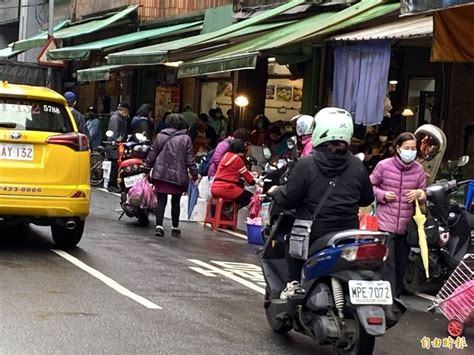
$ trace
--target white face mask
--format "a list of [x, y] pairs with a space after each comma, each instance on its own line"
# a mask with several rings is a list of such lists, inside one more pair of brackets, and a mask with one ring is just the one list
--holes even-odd
[[379, 141], [382, 143], [386, 143], [388, 139], [388, 137], [386, 136], [379, 136]]
[[399, 153], [401, 160], [407, 164], [411, 163], [412, 162], [416, 159], [417, 154], [417, 150], [405, 149], [399, 149]]

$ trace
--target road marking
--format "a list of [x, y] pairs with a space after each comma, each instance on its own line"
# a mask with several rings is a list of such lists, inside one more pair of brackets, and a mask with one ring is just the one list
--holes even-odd
[[[219, 228], [218, 231], [234, 236], [247, 240], [247, 236], [244, 234], [233, 231], [226, 229]], [[204, 222], [196, 222], [199, 224], [204, 227]]]
[[242, 285], [247, 287], [261, 294], [265, 295], [265, 288], [259, 287], [253, 283], [248, 281], [243, 278], [238, 276], [233, 273], [214, 266], [212, 265], [196, 259], [187, 259], [191, 262], [203, 268], [189, 267], [189, 268], [206, 276], [215, 277], [215, 274], [219, 274], [239, 283]]
[[144, 306], [149, 309], [161, 309], [163, 308], [142, 297], [132, 292], [115, 281], [96, 270], [64, 251], [60, 250], [51, 249], [51, 251], [62, 257], [74, 265], [78, 267], [88, 273], [119, 293], [127, 297]]
[[121, 197], [121, 194], [112, 192], [109, 192], [107, 189], [103, 188], [96, 188], [97, 190], [110, 194], [120, 197]]
[[424, 293], [418, 292], [416, 293], [415, 294], [415, 295], [421, 298], [423, 298], [433, 302], [435, 301], [435, 297]]

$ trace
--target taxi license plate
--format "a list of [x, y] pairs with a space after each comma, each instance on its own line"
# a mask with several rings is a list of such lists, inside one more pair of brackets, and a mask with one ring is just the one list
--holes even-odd
[[352, 304], [357, 305], [391, 305], [393, 302], [391, 288], [391, 284], [387, 281], [375, 281], [353, 280], [349, 280], [349, 290], [350, 300]]
[[0, 160], [11, 160], [32, 161], [34, 158], [34, 146], [29, 144], [14, 144], [0, 143]]
[[126, 188], [128, 188], [134, 186], [135, 184], [143, 179], [143, 174], [137, 174], [139, 175], [135, 175], [127, 177], [124, 178], [124, 183]]

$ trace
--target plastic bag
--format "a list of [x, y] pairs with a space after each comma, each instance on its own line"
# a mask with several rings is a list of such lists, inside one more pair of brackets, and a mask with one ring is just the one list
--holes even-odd
[[379, 230], [379, 226], [377, 217], [369, 214], [361, 214], [359, 217], [359, 228], [363, 230], [373, 231], [377, 231]]
[[359, 214], [359, 227], [361, 230], [378, 231], [379, 229], [379, 225], [378, 220], [376, 216], [376, 205], [374, 202], [372, 205], [367, 208], [361, 210]]
[[250, 218], [254, 218], [259, 216], [260, 211], [261, 207], [261, 200], [260, 193], [257, 191], [252, 197], [249, 206], [249, 214]]
[[142, 179], [133, 186], [129, 191], [127, 195], [127, 203], [135, 207], [139, 207], [145, 209], [154, 209], [157, 204], [157, 199], [152, 186], [146, 179]]

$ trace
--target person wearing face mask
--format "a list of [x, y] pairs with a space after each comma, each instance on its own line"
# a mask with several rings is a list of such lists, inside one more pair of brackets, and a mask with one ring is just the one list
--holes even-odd
[[393, 157], [383, 160], [378, 163], [370, 177], [373, 186], [377, 204], [377, 215], [380, 230], [389, 233], [393, 236], [388, 245], [389, 253], [383, 275], [384, 279], [390, 281], [394, 296], [399, 297], [403, 287], [403, 280], [410, 249], [406, 241], [406, 232], [407, 226], [414, 213], [415, 200], [424, 201], [426, 197], [426, 176], [422, 166], [416, 161], [417, 153], [417, 145], [416, 138], [412, 133], [406, 132], [399, 135], [394, 144], [396, 152]]

